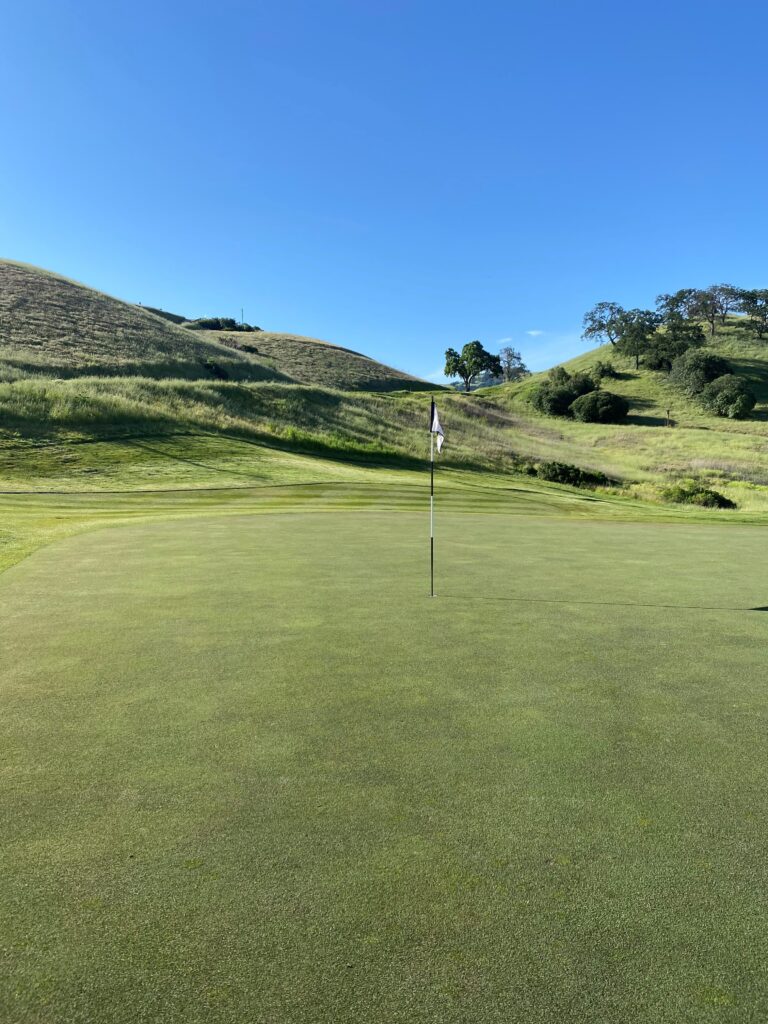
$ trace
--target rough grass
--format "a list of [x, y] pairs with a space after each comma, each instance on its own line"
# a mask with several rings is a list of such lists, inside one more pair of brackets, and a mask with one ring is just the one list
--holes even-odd
[[[513, 420], [516, 447], [521, 454], [540, 459], [558, 459], [634, 483], [647, 485], [646, 494], [655, 493], [669, 480], [695, 476], [754, 508], [764, 504], [763, 489], [768, 483], [768, 343], [755, 339], [735, 317], [708, 342], [708, 348], [730, 360], [737, 372], [746, 376], [760, 399], [753, 418], [743, 421], [732, 421], [711, 415], [672, 386], [664, 374], [634, 368], [633, 361], [620, 359], [607, 344], [562, 364], [571, 371], [586, 370], [598, 360], [610, 360], [620, 372], [619, 379], [604, 380], [603, 387], [625, 397], [631, 405], [627, 425], [580, 424], [566, 419], [537, 415], [527, 398], [546, 374], [537, 374], [521, 382], [478, 392], [476, 402], [503, 408]], [[665, 427], [668, 409], [675, 426]], [[758, 487], [745, 488], [744, 482]]]
[[37, 268], [0, 260], [0, 364], [4, 365], [6, 377], [42, 374], [51, 377], [72, 376], [92, 373], [190, 377], [208, 376], [201, 364], [208, 358], [225, 366], [229, 373], [249, 377], [252, 362], [247, 356], [189, 332], [150, 312]]
[[[388, 395], [349, 392], [297, 385], [112, 378], [83, 378], [65, 381], [24, 380], [0, 385], [0, 404], [5, 430], [0, 430], [0, 481], [24, 480], [33, 470], [25, 453], [57, 443], [132, 437], [150, 439], [163, 435], [206, 432], [235, 433], [238, 437], [306, 453], [411, 464], [424, 459], [429, 396], [407, 393]], [[450, 435], [450, 455], [445, 458], [454, 465], [496, 467], [513, 465], [514, 453], [509, 425], [502, 415], [461, 396], [445, 394], [443, 409]]]
[[[215, 378], [221, 370], [233, 380], [297, 382], [371, 391], [434, 389], [431, 385], [343, 348], [289, 335], [250, 333], [245, 335], [187, 330], [160, 315], [34, 267], [0, 260], [0, 381], [43, 376], [51, 378], [100, 375], [198, 379]], [[243, 349], [243, 345], [259, 347], [259, 355]]]
[[375, 361], [349, 349], [314, 339], [294, 335], [264, 332], [249, 334], [218, 332], [207, 332], [211, 337], [235, 348], [243, 346], [258, 350], [258, 359], [273, 367], [295, 382], [349, 391], [389, 392], [398, 390], [407, 391], [442, 391], [443, 387], [416, 378]]
[[[4, 262], [0, 272], [0, 330], [7, 346], [0, 354], [0, 488], [68, 486], [65, 469], [82, 463], [81, 442], [114, 440], [114, 467], [101, 474], [88, 467], [93, 487], [118, 485], [121, 467], [139, 458], [126, 459], [125, 439], [143, 440], [149, 462], [156, 439], [176, 436], [181, 460], [190, 435], [217, 434], [322, 457], [408, 466], [424, 457], [426, 395], [416, 393], [426, 385], [344, 348], [290, 335], [196, 332], [34, 268]], [[604, 347], [570, 361], [570, 369], [586, 369], [598, 358], [612, 358], [622, 375], [605, 385], [628, 398], [632, 411], [625, 426], [584, 424], [536, 415], [526, 398], [541, 377], [465, 396], [445, 392], [439, 400], [448, 436], [447, 460], [458, 466], [508, 471], [526, 459], [565, 462], [620, 480], [628, 494], [657, 501], [670, 482], [693, 479], [721, 491], [748, 511], [768, 505], [768, 347], [750, 337], [735, 318], [709, 343], [749, 379], [761, 400], [755, 418], [738, 423], [713, 417], [673, 389], [662, 374], [638, 371]], [[210, 361], [234, 379], [216, 380]], [[663, 426], [670, 409], [675, 428]], [[125, 487], [139, 479], [132, 468]], [[259, 351], [240, 351], [244, 344]]]
[[3, 786], [0, 1018], [19, 1024], [45, 1021], [178, 1022], [423, 1022], [681, 1024], [762, 1022], [768, 1005], [766, 897], [765, 621], [752, 607], [768, 604], [768, 557], [761, 530], [749, 527], [617, 523], [443, 513], [438, 521], [438, 599], [427, 600], [424, 516], [371, 511], [222, 517], [149, 523], [74, 538], [45, 549], [0, 577]]

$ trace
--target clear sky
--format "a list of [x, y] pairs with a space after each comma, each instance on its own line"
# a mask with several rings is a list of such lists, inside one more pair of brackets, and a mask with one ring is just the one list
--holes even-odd
[[477, 338], [494, 351], [508, 338], [537, 369], [584, 349], [579, 329], [584, 310], [602, 298], [647, 307], [658, 292], [728, 280], [747, 287], [768, 286], [768, 76], [765, 66], [768, 6], [763, 0], [642, 0], [527, 0], [270, 0], [263, 2], [29, 0], [4, 5], [0, 35], [0, 254], [44, 266], [119, 296], [188, 315], [241, 315], [265, 328], [314, 335], [356, 348], [416, 374], [439, 379], [445, 348]]

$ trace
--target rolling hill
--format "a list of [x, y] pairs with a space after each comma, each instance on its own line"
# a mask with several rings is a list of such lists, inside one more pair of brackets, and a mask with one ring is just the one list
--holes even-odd
[[190, 330], [157, 313], [112, 297], [58, 275], [30, 266], [5, 260], [0, 262], [0, 381], [39, 376], [62, 378], [93, 376], [248, 381], [274, 381], [332, 386], [346, 390], [392, 391], [433, 389], [432, 385], [340, 346], [287, 334], [254, 333], [246, 335]]
[[[0, 489], [82, 489], [241, 485], [254, 478], [250, 466], [265, 465], [254, 477], [264, 482], [293, 478], [300, 463], [300, 479], [345, 477], [345, 465], [387, 465], [400, 471], [423, 466], [428, 393], [439, 389], [345, 347], [287, 333], [196, 331], [167, 318], [30, 266], [0, 261]], [[707, 343], [749, 381], [760, 399], [752, 417], [738, 422], [714, 417], [674, 388], [663, 374], [636, 367], [606, 346], [581, 355], [565, 364], [571, 372], [588, 368], [598, 360], [612, 359], [619, 376], [603, 385], [627, 398], [631, 414], [622, 425], [589, 424], [537, 414], [528, 399], [544, 375], [463, 395], [445, 390], [441, 402], [448, 439], [443, 468], [508, 474], [525, 473], [530, 462], [557, 461], [606, 474], [615, 482], [609, 493], [658, 503], [670, 482], [694, 478], [722, 492], [747, 511], [768, 509], [768, 345], [750, 336], [735, 318]], [[668, 409], [675, 426], [665, 426]]]
[[[582, 424], [569, 419], [541, 415], [532, 408], [529, 399], [534, 389], [546, 378], [546, 373], [537, 373], [521, 381], [476, 392], [473, 397], [480, 404], [503, 410], [512, 420], [516, 452], [530, 459], [554, 459], [599, 471], [624, 482], [635, 495], [654, 497], [662, 485], [678, 478], [698, 477], [725, 492], [741, 505], [768, 507], [768, 398], [768, 342], [756, 340], [735, 317], [708, 342], [705, 349], [728, 359], [734, 373], [747, 379], [759, 401], [749, 420], [731, 420], [714, 416], [673, 386], [665, 374], [635, 367], [633, 360], [620, 358], [607, 344], [561, 364], [571, 373], [587, 370], [599, 360], [610, 360], [618, 372], [618, 379], [604, 380], [603, 387], [626, 398], [631, 408], [625, 425]], [[674, 426], [666, 426], [668, 411]]]

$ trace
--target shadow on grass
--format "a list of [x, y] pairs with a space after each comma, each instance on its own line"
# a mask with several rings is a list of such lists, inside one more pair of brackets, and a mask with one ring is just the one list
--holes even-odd
[[[651, 415], [647, 415], [642, 412], [636, 413], [632, 411], [627, 417], [625, 422], [629, 424], [658, 427], [656, 426], [667, 426], [668, 424], [666, 416], [657, 414]], [[631, 408], [638, 409], [657, 408], [656, 404], [646, 399], [638, 398], [631, 399]], [[673, 426], [675, 421], [671, 420]]]
[[143, 440], [134, 438], [126, 438], [125, 441], [131, 446], [176, 462], [182, 463], [209, 471], [223, 474], [229, 476], [239, 476], [254, 480], [262, 480], [267, 479], [266, 474], [234, 469], [230, 467], [224, 468], [204, 462], [158, 447]]
[[708, 610], [738, 612], [768, 611], [768, 606], [754, 607], [747, 607], [712, 605], [696, 605], [609, 601], [592, 601], [580, 599], [554, 598], [505, 597], [501, 596], [441, 594], [440, 597], [445, 600], [477, 600], [491, 602], [500, 602], [522, 604], [539, 604], [634, 608], [680, 610]]
[[[309, 456], [317, 456], [333, 461], [373, 468], [395, 468], [424, 471], [429, 465], [429, 460], [426, 456], [421, 458], [394, 451], [383, 451], [377, 452], [355, 447], [342, 448], [327, 444], [319, 439], [304, 439], [295, 442], [270, 435], [254, 437], [248, 437], [230, 432], [220, 433], [211, 432], [209, 436], [228, 439], [261, 448], [265, 448]], [[487, 464], [479, 461], [463, 459], [452, 464], [451, 468], [481, 472], [494, 472]]]

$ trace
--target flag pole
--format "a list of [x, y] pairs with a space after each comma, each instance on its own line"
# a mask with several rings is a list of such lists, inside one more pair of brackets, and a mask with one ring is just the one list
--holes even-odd
[[434, 597], [434, 492], [434, 433], [430, 433], [430, 597]]

